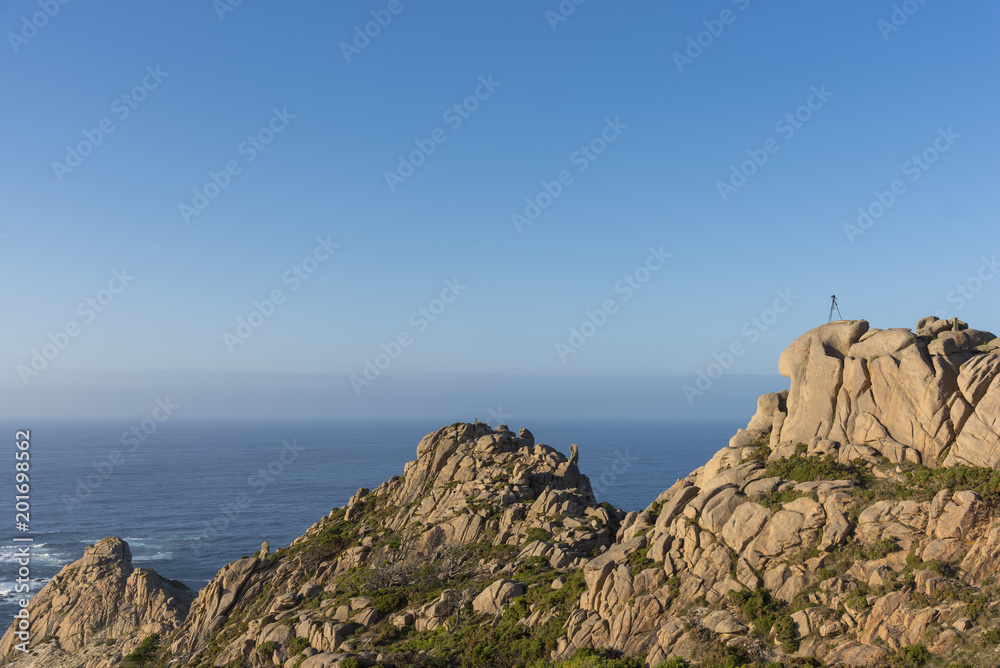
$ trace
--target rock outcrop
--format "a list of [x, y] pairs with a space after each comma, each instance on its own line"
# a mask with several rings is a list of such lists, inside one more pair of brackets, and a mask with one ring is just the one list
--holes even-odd
[[[867, 321], [837, 322], [808, 331], [783, 352], [778, 368], [791, 380], [791, 390], [762, 396], [752, 420], [704, 466], [662, 493], [644, 512], [628, 515], [613, 547], [584, 566], [588, 586], [556, 655], [567, 658], [580, 648], [611, 648], [629, 656], [645, 654], [650, 667], [674, 655], [697, 661], [704, 650], [704, 630], [762, 661], [814, 658], [832, 665], [879, 666], [902, 648], [919, 644], [938, 654], [973, 645], [997, 615], [985, 615], [975, 625], [971, 619], [1000, 605], [1000, 594], [994, 584], [1000, 558], [1000, 493], [1000, 436], [1000, 343], [993, 334], [969, 329], [962, 321], [924, 318], [914, 333], [909, 330], [870, 330]], [[763, 593], [776, 616], [753, 633], [743, 632], [756, 621], [740, 602]], [[983, 468], [936, 474], [927, 470], [960, 465]]]
[[864, 321], [838, 322], [816, 328], [801, 336], [783, 352], [778, 370], [792, 380], [785, 410], [775, 411], [770, 426], [765, 418], [755, 425], [760, 430], [771, 426], [772, 442], [814, 443], [823, 440], [872, 446], [896, 462], [910, 460], [929, 466], [963, 464], [993, 468], [1000, 464], [1000, 342], [993, 333], [969, 329], [967, 324], [956, 319], [941, 320], [931, 316], [918, 322], [916, 333], [906, 329], [874, 330]]
[[[576, 461], [541, 443], [525, 428], [515, 435], [507, 427], [457, 423], [426, 436], [417, 447], [417, 459], [405, 465], [404, 472], [373, 490], [360, 489], [343, 508], [336, 509], [286, 548], [264, 558], [247, 558], [226, 566], [200, 593], [170, 652], [195, 664], [209, 656], [216, 666], [244, 660], [255, 667], [284, 662], [294, 657], [287, 644], [295, 637], [331, 662], [358, 647], [352, 640], [381, 621], [400, 629], [428, 632], [474, 614], [499, 616], [515, 597], [525, 594], [525, 584], [501, 576], [514, 574], [518, 565], [529, 561], [555, 571], [572, 571], [613, 541], [620, 513], [597, 505], [588, 478], [581, 474]], [[434, 598], [401, 608], [376, 598], [395, 587], [403, 590], [423, 578]], [[274, 655], [261, 658], [257, 648], [275, 642]], [[456, 582], [485, 584], [455, 588], [444, 588]], [[230, 638], [229, 629], [244, 629]]]
[[[133, 649], [143, 638], [154, 633], [165, 636], [178, 627], [185, 617], [195, 594], [181, 583], [163, 578], [150, 569], [133, 569], [130, 549], [126, 542], [117, 538], [106, 538], [86, 548], [82, 558], [65, 566], [31, 601], [28, 608], [31, 620], [32, 649], [39, 654], [19, 658], [17, 666], [47, 668], [64, 665], [92, 668], [117, 666], [122, 656]], [[16, 656], [14, 645], [20, 642], [11, 626], [0, 641], [0, 657]], [[100, 654], [80, 661], [81, 650], [100, 645]]]

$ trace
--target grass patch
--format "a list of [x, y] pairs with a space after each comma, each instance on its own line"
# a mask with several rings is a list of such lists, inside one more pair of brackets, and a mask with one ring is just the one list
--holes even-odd
[[644, 658], [617, 658], [612, 653], [605, 651], [596, 651], [588, 649], [578, 649], [568, 661], [565, 661], [555, 665], [559, 668], [644, 668]]
[[769, 462], [765, 470], [765, 477], [772, 477], [777, 476], [783, 479], [798, 482], [807, 482], [819, 480], [849, 480], [859, 483], [859, 474], [858, 467], [853, 464], [841, 464], [831, 455], [826, 455], [822, 457], [812, 456], [802, 456], [791, 459], [784, 457], [776, 461]]
[[864, 555], [866, 559], [871, 560], [883, 559], [889, 555], [901, 549], [898, 542], [898, 538], [894, 536], [889, 536], [881, 539], [865, 551]]
[[893, 668], [920, 668], [926, 664], [931, 658], [931, 653], [922, 645], [912, 645], [901, 648], [893, 658], [892, 663]]
[[134, 651], [124, 657], [121, 664], [121, 668], [144, 668], [151, 666], [156, 656], [160, 640], [159, 634], [153, 633], [143, 639]]
[[756, 633], [761, 635], [767, 634], [774, 624], [782, 606], [778, 601], [774, 600], [768, 589], [761, 587], [753, 591], [746, 590], [730, 591], [729, 595], [731, 600], [742, 609], [746, 619], [752, 621]]
[[309, 645], [308, 639], [303, 637], [294, 637], [289, 643], [288, 650], [290, 656], [295, 656], [305, 650]]
[[628, 555], [627, 561], [631, 568], [630, 573], [634, 577], [644, 570], [655, 567], [657, 563], [647, 557], [650, 547], [647, 547], [636, 551]]
[[553, 537], [550, 531], [537, 527], [527, 529], [525, 543], [529, 544], [536, 541], [547, 542]]
[[774, 491], [763, 494], [753, 500], [758, 504], [774, 512], [782, 510], [784, 504], [804, 497], [808, 497], [818, 502], [818, 495], [814, 492], [797, 491], [793, 489], [788, 489], [783, 491]]
[[399, 588], [393, 588], [375, 591], [372, 596], [372, 605], [377, 612], [382, 616], [396, 611], [406, 606], [408, 599], [405, 593]]

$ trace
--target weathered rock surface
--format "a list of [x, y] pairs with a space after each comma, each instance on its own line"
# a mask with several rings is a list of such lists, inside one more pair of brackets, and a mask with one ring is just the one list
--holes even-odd
[[[677, 625], [680, 618], [743, 648], [763, 664], [789, 658], [777, 640], [778, 626], [768, 632], [771, 643], [760, 646], [747, 630], [754, 624], [729, 598], [729, 591], [767, 589], [772, 599], [787, 606], [787, 642], [795, 642], [795, 656], [819, 658], [829, 665], [882, 666], [900, 648], [920, 643], [935, 652], [949, 652], [964, 640], [974, 642], [976, 632], [964, 614], [976, 596], [1000, 608], [1000, 593], [990, 589], [1000, 563], [1000, 517], [973, 490], [943, 489], [927, 500], [866, 500], [858, 476], [905, 486], [902, 467], [966, 465], [996, 469], [1000, 463], [1000, 358], [992, 334], [968, 329], [965, 323], [927, 318], [919, 322], [917, 334], [905, 329], [871, 331], [865, 321], [837, 322], [808, 331], [783, 352], [778, 369], [791, 380], [791, 390], [761, 396], [753, 418], [703, 467], [677, 483], [637, 516], [644, 520], [620, 531], [616, 545], [584, 566], [588, 587], [557, 651], [558, 658], [569, 658], [579, 647], [608, 648], [630, 655], [644, 652], [651, 667], [674, 655], [696, 663], [705, 650], [695, 633]], [[780, 460], [824, 461], [849, 474], [848, 479], [785, 480], [768, 472]], [[648, 544], [652, 568], [637, 575], [627, 567], [628, 555]], [[661, 573], [660, 588], [636, 587], [651, 572]], [[947, 577], [918, 566], [926, 563], [955, 570]], [[870, 595], [850, 597], [862, 584]], [[948, 628], [949, 622], [961, 617], [962, 623]]]
[[181, 583], [162, 578], [150, 569], [133, 569], [129, 545], [119, 538], [106, 538], [86, 548], [82, 558], [65, 566], [31, 601], [28, 608], [31, 619], [31, 650], [44, 645], [41, 656], [24, 656], [13, 648], [19, 641], [12, 626], [0, 642], [0, 657], [17, 658], [16, 666], [58, 666], [68, 659], [67, 654], [77, 653], [97, 641], [101, 641], [101, 654], [79, 662], [73, 657], [71, 665], [91, 667], [117, 665], [117, 661], [150, 633], [167, 635], [180, 625], [186, 615], [195, 594]]
[[496, 615], [502, 612], [504, 608], [512, 599], [525, 593], [525, 588], [522, 584], [504, 579], [497, 581], [482, 591], [474, 600], [472, 604], [473, 611], [482, 614]]
[[[417, 459], [405, 465], [403, 473], [372, 490], [360, 489], [343, 508], [334, 510], [286, 548], [264, 558], [246, 558], [228, 565], [200, 592], [171, 646], [171, 655], [196, 665], [212, 647], [214, 665], [245, 661], [254, 667], [292, 660], [287, 646], [294, 637], [305, 640], [306, 664], [332, 665], [355, 649], [353, 639], [381, 622], [399, 629], [429, 632], [474, 614], [496, 616], [525, 591], [524, 585], [502, 576], [530, 558], [558, 571], [579, 568], [594, 553], [611, 546], [621, 513], [597, 506], [588, 478], [580, 473], [575, 446], [570, 458], [541, 443], [525, 428], [516, 435], [505, 427], [457, 423], [426, 436], [417, 447]], [[373, 597], [354, 595], [346, 601], [343, 580], [363, 571], [373, 592], [408, 583], [429, 564], [436, 566], [438, 578], [459, 579], [474, 575], [481, 583], [476, 588], [446, 589], [431, 600], [385, 614], [376, 610]], [[273, 641], [280, 647], [263, 661], [256, 648]], [[557, 612], [538, 610], [525, 623], [542, 623]], [[239, 627], [250, 618], [245, 630], [230, 637], [225, 629]], [[510, 556], [507, 561], [489, 556], [498, 550]]]
[[913, 461], [929, 466], [963, 464], [993, 468], [1000, 464], [1000, 354], [986, 344], [996, 339], [993, 333], [973, 330], [957, 319], [943, 321], [932, 317], [920, 320], [916, 334], [904, 329], [881, 330], [866, 338], [870, 326], [864, 321], [837, 322], [811, 330], [792, 343], [781, 355], [778, 369], [792, 380], [785, 414], [772, 436], [775, 442], [812, 443], [822, 439], [871, 446], [894, 462]]

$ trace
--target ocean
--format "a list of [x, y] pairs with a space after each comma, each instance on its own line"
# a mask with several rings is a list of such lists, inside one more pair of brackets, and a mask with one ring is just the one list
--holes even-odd
[[[0, 423], [0, 432], [9, 443], [7, 464], [13, 484], [16, 429], [30, 429], [31, 514], [28, 533], [15, 529], [14, 490], [8, 489], [11, 506], [9, 527], [0, 534], [0, 624], [6, 629], [18, 608], [13, 591], [18, 573], [14, 537], [33, 537], [30, 570], [32, 592], [39, 590], [63, 565], [81, 557], [86, 546], [108, 536], [119, 536], [130, 544], [134, 567], [151, 568], [198, 591], [227, 563], [256, 551], [268, 539], [273, 549], [283, 547], [334, 508], [343, 505], [359, 487], [372, 488], [403, 471], [403, 464], [415, 458], [419, 439], [444, 425], [435, 421], [332, 422], [165, 421], [133, 434], [127, 422], [44, 422], [20, 424]], [[579, 444], [579, 466], [591, 479], [597, 498], [627, 510], [642, 510], [675, 481], [705, 463], [744, 424], [737, 420], [595, 421], [537, 420], [523, 426], [510, 421], [510, 428], [528, 427], [538, 441], [568, 453], [570, 443]]]

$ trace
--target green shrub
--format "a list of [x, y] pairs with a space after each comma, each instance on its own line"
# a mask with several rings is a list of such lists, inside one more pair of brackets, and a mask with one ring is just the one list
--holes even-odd
[[372, 605], [380, 615], [384, 616], [405, 606], [408, 601], [407, 597], [404, 592], [398, 589], [385, 589], [375, 592], [372, 598]]
[[930, 653], [923, 645], [910, 645], [899, 650], [894, 663], [901, 668], [919, 668], [924, 665], [931, 657]]
[[1000, 470], [961, 465], [952, 467], [932, 469], [924, 467], [920, 467], [907, 474], [908, 479], [906, 488], [926, 490], [923, 495], [929, 499], [942, 489], [949, 489], [954, 491], [967, 490], [975, 491], [983, 500], [986, 505], [992, 507], [1000, 504]]
[[975, 621], [985, 610], [988, 603], [988, 598], [984, 595], [976, 595], [968, 593], [960, 596], [960, 600], [966, 604], [966, 614], [971, 620]]
[[865, 552], [865, 557], [870, 560], [882, 559], [900, 549], [897, 536], [889, 536], [879, 540]]
[[855, 610], [860, 610], [867, 607], [867, 598], [869, 591], [867, 583], [863, 582], [856, 582], [854, 589], [845, 600], [846, 604]]
[[[614, 658], [605, 653], [601, 653], [588, 649], [578, 649], [570, 659], [560, 664], [560, 668], [643, 668], [645, 661], [641, 658]], [[491, 665], [487, 663], [483, 665]]]
[[668, 592], [671, 598], [677, 598], [680, 593], [680, 578], [677, 576], [671, 576], [667, 581]]
[[352, 656], [342, 659], [339, 664], [340, 668], [364, 668], [364, 666], [360, 659]]
[[844, 479], [857, 481], [859, 473], [857, 467], [852, 464], [840, 464], [836, 458], [831, 455], [819, 456], [797, 456], [790, 460], [784, 457], [777, 461], [769, 462], [765, 470], [768, 477], [779, 476], [784, 479], [799, 482], [806, 482], [818, 480], [827, 480]]
[[690, 665], [687, 661], [680, 657], [674, 657], [658, 665], [657, 668], [689, 668]]
[[730, 591], [730, 597], [735, 603], [740, 606], [746, 618], [752, 620], [757, 633], [766, 634], [775, 623], [781, 605], [773, 599], [769, 591], [765, 588], [761, 587], [752, 592], [748, 590]]
[[955, 565], [949, 562], [930, 561], [923, 563], [923, 567], [933, 571], [945, 577], [954, 578], [958, 576], [958, 570]]
[[772, 449], [770, 448], [768, 439], [758, 439], [747, 446], [753, 448], [748, 455], [744, 459], [759, 461], [766, 461], [772, 452]]
[[809, 492], [799, 491], [792, 489], [788, 489], [781, 491], [774, 491], [761, 494], [756, 500], [757, 503], [775, 512], [782, 510], [784, 504], [804, 497], [809, 497], [818, 502], [818, 495], [814, 492]]
[[551, 532], [538, 527], [532, 527], [526, 531], [526, 543], [537, 541], [547, 542], [552, 536]]
[[799, 644], [795, 637], [794, 623], [789, 615], [779, 615], [774, 622], [775, 637], [782, 645], [784, 651], [790, 654], [795, 652], [799, 649]]
[[302, 637], [295, 637], [290, 642], [288, 647], [289, 655], [294, 656], [305, 650], [309, 645], [309, 639]]
[[546, 568], [550, 565], [551, 558], [540, 555], [537, 555], [526, 558], [522, 565], [528, 568], [528, 569], [539, 570]]
[[266, 658], [271, 657], [279, 647], [278, 643], [274, 641], [269, 641], [264, 643], [263, 643], [257, 647], [257, 652]]
[[151, 664], [155, 657], [160, 640], [159, 634], [153, 633], [143, 639], [133, 652], [124, 657], [120, 668], [143, 668]]
[[647, 557], [650, 548], [648, 547], [636, 551], [628, 555], [627, 562], [631, 567], [630, 574], [634, 577], [644, 570], [655, 566], [655, 562]]

